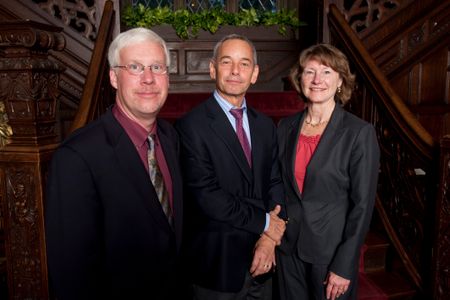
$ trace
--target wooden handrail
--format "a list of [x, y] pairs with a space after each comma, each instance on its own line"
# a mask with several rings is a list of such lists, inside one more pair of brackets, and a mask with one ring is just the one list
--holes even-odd
[[380, 97], [385, 107], [395, 120], [396, 124], [400, 126], [406, 137], [412, 144], [416, 145], [420, 152], [428, 158], [432, 160], [434, 151], [437, 145], [431, 136], [412, 113], [393, 89], [364, 46], [353, 30], [349, 27], [344, 17], [335, 5], [330, 5], [329, 15], [330, 28], [334, 29], [337, 36], [353, 58], [357, 66], [363, 66], [359, 70], [368, 81], [373, 89]]
[[109, 44], [111, 40], [113, 29], [114, 14], [113, 1], [107, 0], [105, 3], [96, 41], [93, 51], [85, 83], [83, 88], [83, 92], [80, 103], [69, 133], [83, 126], [95, 118], [98, 113], [98, 110], [103, 84], [107, 78], [108, 73], [107, 52]]
[[[332, 4], [329, 8], [328, 21], [333, 40], [340, 45], [357, 71], [357, 75], [363, 80], [363, 92], [366, 101], [363, 105], [362, 112], [366, 118], [375, 123], [380, 140], [380, 146], [382, 150], [382, 162], [380, 172], [379, 187], [377, 195], [376, 208], [387, 232], [408, 273], [419, 291], [424, 289], [423, 272], [425, 267], [418, 262], [417, 257], [426, 253], [416, 253], [413, 248], [408, 246], [402, 233], [402, 229], [410, 230], [405, 224], [414, 220], [419, 222], [413, 225], [422, 230], [419, 234], [422, 239], [416, 243], [422, 243], [422, 250], [428, 248], [423, 243], [430, 235], [425, 219], [427, 208], [429, 213], [433, 206], [428, 200], [434, 191], [431, 185], [436, 178], [435, 169], [438, 147], [432, 136], [428, 133], [394, 90], [369, 53], [336, 6]], [[423, 174], [425, 185], [417, 186], [419, 179], [414, 174], [416, 169]], [[414, 219], [417, 207], [422, 208], [421, 216]], [[409, 157], [413, 157], [417, 160], [407, 166]], [[398, 224], [404, 225], [403, 229], [398, 228]], [[406, 216], [401, 220], [396, 220], [402, 216]], [[395, 187], [396, 183], [404, 185]], [[389, 157], [391, 151], [395, 152]], [[425, 257], [425, 261], [430, 258]]]

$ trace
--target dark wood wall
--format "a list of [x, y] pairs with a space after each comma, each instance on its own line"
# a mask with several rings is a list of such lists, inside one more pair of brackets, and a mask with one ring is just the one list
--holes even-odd
[[[437, 140], [445, 134], [450, 134], [449, 114], [450, 110], [449, 101], [450, 71], [450, 1], [434, 0], [371, 1], [371, 6], [363, 5], [366, 1], [324, 0], [324, 8], [333, 3], [343, 12], [346, 19], [356, 32], [366, 48], [399, 96], [408, 107], [416, 116], [429, 133]], [[329, 29], [325, 19], [323, 19], [323, 39], [327, 42], [329, 35]], [[325, 8], [323, 15], [327, 13]]]
[[398, 9], [396, 17], [383, 22], [375, 28], [371, 30], [370, 34], [362, 35], [362, 40], [380, 68], [387, 77], [393, 87], [426, 129], [438, 141], [443, 135], [450, 134], [449, 119], [450, 105], [449, 107], [450, 65], [450, 1], [414, 1]]
[[209, 70], [209, 63], [212, 56], [213, 48], [217, 41], [227, 34], [236, 33], [243, 34], [253, 41], [257, 50], [258, 62], [260, 69], [259, 77], [255, 85], [251, 87], [251, 90], [258, 91], [281, 91], [285, 88], [284, 78], [287, 77], [290, 69], [295, 62], [302, 47], [297, 33], [290, 30], [286, 36], [280, 35], [277, 31], [278, 27], [263, 28], [265, 27], [249, 28], [231, 27], [227, 26], [220, 29], [216, 34], [212, 35], [207, 32], [201, 32], [195, 40], [182, 41], [175, 34], [172, 28], [168, 26], [157, 26], [152, 29], [161, 35], [166, 40], [171, 53], [170, 84], [170, 92], [201, 92], [212, 91], [214, 88], [214, 82], [210, 79]]

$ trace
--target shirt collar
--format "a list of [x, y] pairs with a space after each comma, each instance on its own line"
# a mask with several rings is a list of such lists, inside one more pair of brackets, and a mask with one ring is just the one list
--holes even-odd
[[[220, 95], [217, 90], [215, 90], [213, 96], [214, 94], [214, 97], [223, 110], [228, 112], [232, 109], [235, 108], [239, 108], [234, 106]], [[242, 103], [242, 104], [240, 108], [244, 108], [243, 109], [245, 113], [246, 109], [247, 109], [245, 96]]]
[[140, 125], [129, 118], [126, 115], [118, 105], [114, 105], [112, 109], [112, 113], [117, 120], [124, 129], [131, 140], [136, 147], [142, 147], [143, 145], [147, 145], [147, 139], [149, 134], [155, 134], [157, 140], [158, 140], [156, 126], [156, 120], [154, 123], [149, 133], [147, 130]]

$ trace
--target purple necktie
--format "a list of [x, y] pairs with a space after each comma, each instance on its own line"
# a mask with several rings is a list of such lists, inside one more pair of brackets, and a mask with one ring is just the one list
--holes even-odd
[[245, 132], [243, 128], [243, 109], [231, 109], [230, 112], [235, 118], [236, 120], [236, 133], [248, 162], [249, 166], [252, 167], [251, 149], [249, 143], [248, 139]]

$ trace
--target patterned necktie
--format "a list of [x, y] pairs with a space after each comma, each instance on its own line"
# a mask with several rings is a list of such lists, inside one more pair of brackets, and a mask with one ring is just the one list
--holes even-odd
[[248, 139], [245, 132], [243, 128], [243, 109], [231, 109], [230, 112], [235, 118], [236, 120], [236, 133], [241, 144], [243, 150], [248, 162], [249, 166], [252, 167], [251, 149], [250, 146]]
[[147, 156], [148, 154], [148, 160], [149, 172], [150, 178], [155, 190], [163, 210], [168, 219], [169, 223], [172, 224], [172, 215], [169, 202], [169, 196], [166, 188], [165, 187], [164, 180], [156, 158], [155, 151], [155, 136], [156, 135], [152, 134], [148, 136], [148, 144], [149, 146]]

